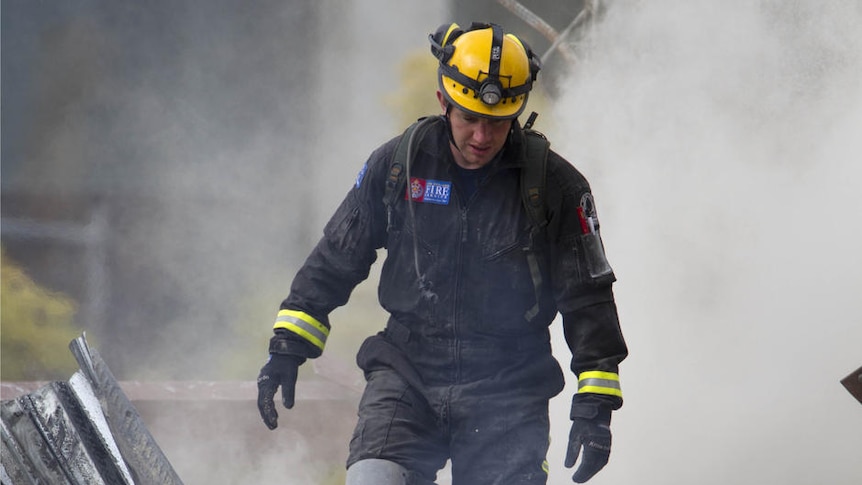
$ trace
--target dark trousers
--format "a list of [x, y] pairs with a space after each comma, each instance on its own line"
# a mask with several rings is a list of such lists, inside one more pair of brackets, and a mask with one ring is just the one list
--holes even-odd
[[547, 480], [546, 459], [549, 442], [548, 396], [546, 392], [533, 392], [520, 386], [489, 386], [487, 382], [481, 382], [440, 386], [424, 386], [422, 390], [413, 389], [395, 370], [381, 369], [367, 373], [367, 384], [359, 406], [358, 422], [350, 443], [348, 466], [362, 459], [376, 458], [396, 462], [417, 475], [417, 483], [431, 483], [449, 458], [452, 462], [452, 485], [545, 485]]

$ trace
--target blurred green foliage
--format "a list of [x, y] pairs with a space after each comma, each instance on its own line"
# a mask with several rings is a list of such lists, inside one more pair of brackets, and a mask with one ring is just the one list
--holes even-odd
[[83, 331], [73, 321], [78, 306], [72, 299], [63, 294], [51, 291], [40, 286], [27, 275], [23, 268], [8, 258], [4, 251], [0, 248], [0, 322], [0, 380], [6, 381], [67, 379], [78, 367], [68, 347], [69, 343]]
[[437, 83], [436, 78], [437, 60], [425, 48], [408, 54], [399, 66], [399, 78], [398, 90], [392, 95], [386, 98], [385, 103], [396, 115], [398, 122], [399, 129], [405, 128], [420, 117], [442, 113], [442, 110], [436, 97]]

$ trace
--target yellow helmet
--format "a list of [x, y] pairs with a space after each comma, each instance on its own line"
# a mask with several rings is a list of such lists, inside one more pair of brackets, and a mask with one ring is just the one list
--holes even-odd
[[437, 31], [429, 36], [432, 52], [440, 62], [437, 76], [440, 89], [449, 102], [463, 110], [478, 116], [497, 119], [515, 119], [525, 108], [529, 92], [540, 68], [540, 60], [533, 53], [527, 44], [512, 34], [504, 34], [501, 27], [495, 24], [475, 23], [466, 31], [460, 29], [458, 24], [442, 25]]

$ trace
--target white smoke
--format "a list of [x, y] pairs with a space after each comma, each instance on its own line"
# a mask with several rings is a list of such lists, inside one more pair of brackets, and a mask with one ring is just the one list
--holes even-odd
[[[615, 442], [610, 464], [590, 484], [862, 484], [862, 410], [837, 381], [862, 363], [862, 227], [857, 187], [862, 173], [862, 8], [857, 0], [606, 1], [607, 12], [587, 38], [583, 60], [566, 79], [554, 112], [543, 112], [538, 124], [556, 148], [591, 179], [601, 218], [605, 245], [620, 282], [615, 287], [622, 324], [632, 354], [621, 367], [626, 404], [614, 417]], [[82, 133], [104, 135], [74, 151], [60, 139], [45, 144], [68, 160], [89, 158], [92, 150], [110, 161], [92, 165], [102, 170], [125, 170], [119, 191], [136, 189], [139, 179], [155, 179], [164, 211], [113, 229], [113, 237], [129, 239], [119, 256], [140, 262], [131, 267], [164, 276], [164, 285], [193, 298], [177, 319], [183, 326], [146, 343], [152, 368], [191, 369], [203, 379], [224, 365], [226, 350], [263, 357], [272, 314], [309, 242], [290, 238], [297, 232], [314, 240], [371, 149], [401, 129], [382, 100], [393, 91], [398, 62], [413, 49], [427, 49], [425, 34], [447, 19], [445, 2], [379, 0], [356, 2], [321, 1], [318, 18], [308, 20], [295, 1], [269, 10], [261, 3], [252, 23], [222, 2], [178, 18], [197, 21], [164, 27], [184, 44], [147, 33], [133, 43], [157, 57], [139, 80], [132, 72], [99, 86], [95, 114], [116, 112]], [[314, 463], [300, 426], [354, 419], [355, 407], [331, 411], [306, 395], [292, 411], [281, 410], [282, 426], [275, 432], [264, 431], [252, 397], [217, 414], [201, 405], [142, 406], [154, 434], [187, 484], [243, 479], [249, 483], [312, 483], [330, 463]], [[347, 308], [339, 309], [328, 355], [350, 363], [361, 339], [349, 330], [357, 318], [376, 309], [374, 281], [361, 284]], [[311, 95], [320, 108], [312, 113], [296, 112], [292, 98], [256, 97], [242, 87], [281, 85], [298, 68], [317, 72]], [[551, 484], [572, 483], [563, 465], [572, 382], [552, 404]], [[320, 22], [323, 53], [300, 66], [283, 64], [291, 22]], [[247, 333], [260, 336], [253, 350], [233, 349], [234, 339], [210, 313], [215, 307], [228, 317], [259, 303], [261, 317], [248, 316]], [[288, 141], [297, 116], [310, 125], [317, 146], [299, 155]], [[148, 6], [121, 16], [135, 21], [115, 32], [136, 32], [141, 18], [154, 22]], [[349, 431], [329, 437], [332, 454], [346, 455]], [[569, 358], [557, 323], [555, 349], [564, 368]], [[146, 310], [167, 304], [155, 301], [141, 303], [138, 318], [149, 324]], [[259, 126], [252, 136], [236, 137], [248, 125]], [[17, 47], [38, 49], [39, 42], [19, 42]], [[111, 163], [128, 155], [138, 164]]]
[[[615, 288], [622, 324], [631, 352], [621, 369], [626, 404], [614, 418], [615, 441], [611, 464], [590, 483], [721, 484], [862, 484], [862, 409], [837, 381], [862, 364], [862, 227], [858, 186], [862, 170], [862, 7], [857, 1], [609, 1], [605, 18], [594, 27], [584, 60], [568, 76], [550, 133], [554, 148], [583, 170], [592, 183], [602, 222], [604, 242], [619, 279]], [[561, 466], [568, 425], [565, 418], [572, 387], [551, 404], [556, 421], [551, 457], [552, 483], [567, 483], [570, 472]], [[560, 361], [567, 362], [567, 351], [559, 350]]]

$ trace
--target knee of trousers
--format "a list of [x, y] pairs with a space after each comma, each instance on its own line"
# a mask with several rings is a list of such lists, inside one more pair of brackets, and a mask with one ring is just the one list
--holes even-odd
[[345, 485], [408, 485], [407, 477], [408, 473], [407, 469], [396, 463], [388, 460], [378, 459], [363, 459], [352, 464], [347, 470], [347, 475]]

